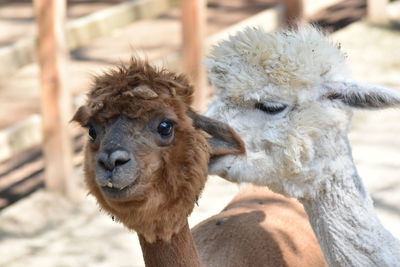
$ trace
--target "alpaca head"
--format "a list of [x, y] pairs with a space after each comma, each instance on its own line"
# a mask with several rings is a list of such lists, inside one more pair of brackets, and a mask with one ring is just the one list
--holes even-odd
[[184, 77], [165, 70], [158, 70], [139, 60], [133, 59], [129, 65], [119, 67], [95, 78], [93, 89], [89, 92], [86, 104], [78, 109], [73, 119], [88, 129], [88, 140], [85, 147], [84, 162], [85, 180], [91, 194], [95, 196], [100, 206], [130, 229], [135, 230], [150, 242], [160, 239], [167, 240], [185, 225], [187, 217], [191, 212], [195, 202], [199, 196], [206, 180], [209, 158], [231, 153], [244, 153], [243, 143], [227, 125], [197, 114], [190, 109], [193, 90]]
[[245, 142], [247, 154], [222, 157], [213, 162], [210, 171], [235, 182], [251, 182], [268, 186], [275, 191], [294, 197], [305, 198], [314, 196], [328, 187], [333, 173], [337, 173], [351, 167], [351, 155], [347, 140], [347, 134], [351, 117], [351, 108], [382, 108], [400, 104], [400, 93], [377, 86], [358, 83], [349, 79], [344, 57], [338, 46], [332, 43], [316, 29], [309, 25], [297, 31], [285, 31], [269, 34], [260, 29], [248, 29], [231, 37], [214, 48], [211, 55], [206, 61], [210, 79], [216, 90], [219, 97], [208, 110], [207, 115], [229, 123]]

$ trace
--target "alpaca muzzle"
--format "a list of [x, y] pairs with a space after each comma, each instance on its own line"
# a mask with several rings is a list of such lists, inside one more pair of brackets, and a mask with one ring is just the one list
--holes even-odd
[[122, 149], [117, 149], [119, 150], [112, 151], [108, 153], [104, 151], [100, 152], [98, 156], [96, 167], [96, 181], [99, 187], [103, 189], [103, 191], [108, 190], [105, 192], [118, 191], [122, 191], [127, 188], [133, 185], [136, 181], [139, 176], [138, 167], [137, 162], [132, 154]]

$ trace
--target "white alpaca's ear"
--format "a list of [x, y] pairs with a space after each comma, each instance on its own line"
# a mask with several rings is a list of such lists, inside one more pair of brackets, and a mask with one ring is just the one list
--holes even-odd
[[340, 82], [334, 81], [336, 82], [329, 82], [324, 84], [323, 89], [324, 90], [323, 97], [332, 100], [338, 100], [347, 105], [356, 108], [377, 109], [382, 108], [386, 108], [400, 106], [400, 92], [395, 90], [372, 84], [361, 83], [353, 81], [346, 81]]
[[198, 114], [190, 110], [189, 115], [193, 121], [193, 126], [196, 128], [201, 129], [211, 136], [208, 141], [211, 147], [211, 157], [226, 155], [231, 154], [245, 154], [245, 146], [243, 142], [239, 136], [235, 133], [231, 127], [224, 123], [204, 116]]

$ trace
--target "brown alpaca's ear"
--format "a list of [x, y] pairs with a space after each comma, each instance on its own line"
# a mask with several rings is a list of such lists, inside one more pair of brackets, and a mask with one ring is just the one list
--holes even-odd
[[83, 106], [79, 107], [72, 119], [71, 121], [73, 121], [77, 122], [83, 126], [84, 126], [88, 123], [89, 117], [89, 113], [86, 106]]
[[245, 146], [243, 142], [239, 136], [235, 133], [231, 127], [224, 123], [204, 116], [198, 114], [192, 111], [189, 111], [189, 115], [193, 121], [193, 126], [196, 128], [201, 129], [207, 133], [211, 136], [208, 140], [211, 147], [211, 157], [232, 154], [245, 154]]

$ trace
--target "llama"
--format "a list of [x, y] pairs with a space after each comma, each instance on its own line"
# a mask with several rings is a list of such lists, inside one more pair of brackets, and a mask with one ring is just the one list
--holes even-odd
[[[153, 68], [147, 63], [133, 58], [129, 65], [123, 65], [96, 77], [86, 103], [78, 109], [73, 119], [88, 130], [89, 137], [85, 146], [84, 159], [85, 181], [90, 192], [97, 200], [100, 207], [128, 228], [137, 232], [147, 266], [200, 266], [201, 262], [207, 266], [298, 266], [299, 262], [311, 266], [325, 266], [323, 255], [304, 211], [295, 200], [280, 198], [265, 190], [261, 193], [254, 189], [245, 190], [220, 214], [199, 225], [193, 233], [197, 240], [193, 241], [187, 219], [206, 182], [209, 161], [228, 154], [237, 155], [244, 153], [244, 145], [240, 138], [225, 124], [197, 114], [191, 110], [193, 90], [184, 76]], [[230, 242], [229, 236], [252, 237], [241, 242]], [[251, 199], [247, 190], [255, 192]], [[269, 203], [277, 203], [277, 209], [272, 207]], [[211, 250], [211, 242], [218, 247]], [[286, 230], [283, 221], [290, 224]], [[217, 234], [213, 234], [211, 229], [219, 230]], [[201, 252], [198, 256], [195, 242]], [[275, 217], [278, 210], [284, 211]], [[223, 254], [217, 250], [235, 255]], [[239, 252], [250, 251], [248, 255]], [[296, 229], [302, 230], [295, 235]]]
[[400, 266], [400, 243], [383, 227], [374, 211], [373, 203], [360, 178], [352, 158], [351, 149], [347, 135], [352, 113], [351, 108], [375, 109], [400, 106], [400, 93], [375, 85], [360, 83], [350, 79], [340, 47], [334, 44], [317, 29], [311, 26], [305, 26], [297, 31], [288, 30], [270, 34], [259, 28], [249, 28], [214, 47], [210, 56], [206, 60], [210, 81], [214, 84], [219, 98], [212, 103], [205, 115], [227, 122], [241, 136], [246, 146], [247, 155], [228, 155], [211, 162], [210, 171], [234, 182], [248, 182], [269, 187], [275, 192], [298, 199], [304, 206], [328, 264], [334, 266]]

